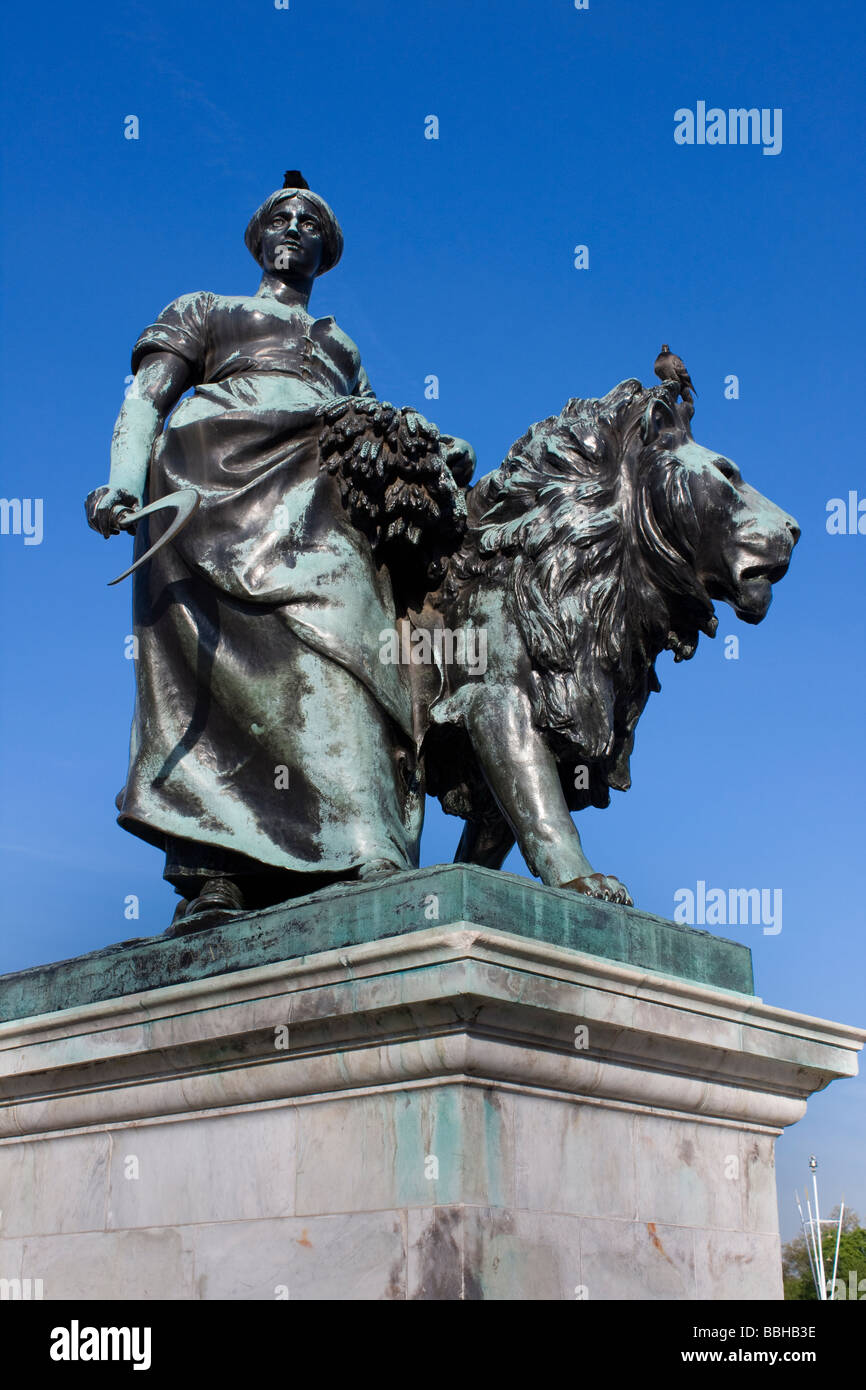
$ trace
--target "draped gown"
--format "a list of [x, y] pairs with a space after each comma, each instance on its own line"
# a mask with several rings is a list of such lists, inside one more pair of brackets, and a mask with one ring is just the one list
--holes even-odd
[[[416, 763], [411, 691], [404, 667], [381, 662], [382, 634], [397, 621], [390, 579], [345, 511], [336, 481], [319, 463], [317, 407], [347, 393], [373, 397], [355, 345], [330, 317], [315, 319], [261, 291], [251, 298], [195, 293], [176, 299], [138, 339], [131, 359], [134, 373], [147, 353], [171, 351], [187, 361], [196, 387], [173, 410], [153, 449], [148, 484], [150, 501], [190, 485], [201, 494], [201, 507], [186, 528], [135, 575], [134, 604], [137, 686], [127, 782], [117, 799], [120, 825], [166, 851], [166, 878], [190, 897], [212, 873], [246, 874], [248, 884], [275, 874], [350, 876], [381, 859], [402, 868], [417, 867], [423, 800]], [[138, 527], [136, 554], [157, 539], [171, 519], [163, 512]]]

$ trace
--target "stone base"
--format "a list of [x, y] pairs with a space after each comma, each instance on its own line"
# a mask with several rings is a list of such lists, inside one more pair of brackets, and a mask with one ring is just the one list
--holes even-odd
[[[803, 1115], [807, 1097], [836, 1077], [854, 1075], [863, 1032], [767, 1007], [754, 996], [674, 977], [484, 925], [451, 921], [380, 939], [87, 1003], [0, 1024], [0, 1279], [41, 1281], [47, 1299], [773, 1299], [782, 1295], [773, 1147], [776, 1134]], [[208, 931], [195, 946], [206, 955]]]
[[339, 885], [267, 910], [239, 915], [209, 929], [174, 938], [162, 935], [125, 941], [79, 957], [0, 976], [0, 1022], [107, 999], [175, 983], [212, 977], [344, 946], [352, 946], [422, 930], [434, 921], [479, 923], [630, 964], [749, 994], [753, 991], [751, 952], [746, 946], [634, 909], [597, 901], [566, 890], [546, 888], [524, 877], [463, 865], [444, 865], [397, 874], [376, 883]]

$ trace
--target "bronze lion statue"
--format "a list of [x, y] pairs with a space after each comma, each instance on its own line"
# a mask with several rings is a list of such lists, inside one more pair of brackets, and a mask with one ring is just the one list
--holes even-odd
[[[570, 813], [588, 806], [606, 807], [611, 788], [627, 790], [635, 728], [651, 692], [660, 690], [654, 661], [666, 649], [679, 661], [693, 656], [701, 633], [715, 634], [714, 600], [725, 600], [746, 623], [761, 622], [771, 601], [771, 586], [785, 575], [800, 530], [793, 518], [748, 485], [731, 460], [694, 442], [691, 432], [692, 404], [680, 402], [677, 382], [647, 388], [630, 378], [601, 399], [571, 399], [561, 413], [537, 423], [514, 445], [502, 465], [468, 491], [466, 531], [438, 590], [429, 594], [417, 622], [463, 637], [484, 635], [485, 643], [449, 642], [440, 672], [442, 687], [429, 702], [425, 748], [428, 788], [449, 812], [466, 820], [456, 859], [498, 869], [516, 840], [529, 868], [546, 883], [630, 905], [628, 891], [617, 878], [593, 872]], [[483, 644], [487, 660], [476, 660]]]

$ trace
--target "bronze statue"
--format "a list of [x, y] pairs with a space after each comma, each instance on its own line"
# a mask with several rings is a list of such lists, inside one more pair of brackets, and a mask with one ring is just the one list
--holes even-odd
[[[423, 810], [410, 672], [379, 660], [379, 634], [400, 619], [390, 571], [345, 504], [339, 476], [321, 465], [322, 410], [349, 397], [376, 404], [356, 346], [331, 317], [313, 319], [307, 307], [314, 280], [338, 263], [344, 239], [332, 209], [293, 171], [252, 217], [244, 239], [264, 273], [254, 296], [189, 293], [171, 303], [140, 336], [132, 354], [133, 381], [113, 434], [110, 482], [87, 498], [88, 519], [104, 535], [114, 534], [142, 504], [195, 488], [201, 504], [169, 545], [153, 548], [173, 518], [161, 510], [136, 529], [136, 555], [152, 554], [134, 578], [137, 691], [127, 782], [118, 798], [119, 824], [166, 851], [166, 877], [181, 895], [184, 921], [211, 910], [256, 907], [344, 878], [364, 878], [416, 866]], [[437, 434], [420, 415], [403, 410], [397, 426], [408, 436], [423, 434], [435, 456], [430, 469], [453, 504], [457, 536], [464, 503], [447, 465], [468, 476], [475, 462], [469, 445]]]
[[678, 404], [679, 381], [646, 390], [634, 379], [622, 382], [601, 400], [570, 400], [560, 415], [540, 422], [515, 444], [501, 467], [481, 480], [468, 496], [469, 523], [462, 547], [452, 561], [445, 583], [428, 604], [450, 629], [485, 628], [490, 661], [481, 675], [452, 662], [446, 691], [433, 705], [425, 749], [429, 786], [447, 810], [467, 820], [457, 859], [499, 868], [516, 839], [528, 865], [544, 882], [629, 904], [632, 900], [617, 878], [595, 873], [585, 857], [570, 811], [609, 804], [609, 789], [630, 787], [629, 764], [636, 726], [650, 693], [660, 689], [653, 663], [662, 650], [672, 650], [676, 662], [694, 656], [700, 634], [716, 632], [713, 599], [725, 599], [746, 623], [761, 622], [771, 601], [771, 585], [783, 577], [800, 532], [795, 521], [746, 483], [732, 461], [695, 443], [691, 435], [692, 404]]
[[[610, 787], [626, 789], [635, 728], [650, 692], [659, 689], [653, 663], [664, 648], [680, 660], [694, 655], [700, 633], [715, 633], [714, 600], [723, 598], [748, 623], [762, 620], [800, 531], [792, 519], [744, 482], [731, 461], [693, 442], [691, 379], [680, 358], [656, 359], [659, 388], [625, 380], [601, 400], [573, 400], [518, 440], [501, 467], [468, 489], [475, 460], [470, 445], [440, 432], [420, 414], [376, 399], [354, 344], [329, 317], [313, 320], [307, 308], [313, 280], [339, 261], [343, 238], [332, 210], [294, 170], [249, 221], [245, 242], [264, 272], [255, 296], [190, 293], [171, 303], [134, 345], [134, 382], [114, 430], [110, 482], [86, 499], [89, 523], [105, 536], [135, 527], [134, 628], [138, 642], [136, 699], [127, 782], [118, 799], [120, 824], [166, 851], [165, 875], [182, 897], [173, 931], [197, 930], [219, 914], [281, 901], [338, 880], [367, 879], [417, 866], [425, 788], [466, 822], [456, 859], [498, 868], [514, 842], [543, 882], [628, 904], [632, 900], [619, 879], [592, 870], [570, 812], [608, 804]], [[466, 658], [472, 636], [483, 638], [484, 662]]]

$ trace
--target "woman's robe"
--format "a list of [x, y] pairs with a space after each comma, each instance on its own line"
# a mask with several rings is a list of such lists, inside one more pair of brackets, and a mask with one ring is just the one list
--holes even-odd
[[[170, 351], [185, 359], [193, 373], [194, 393], [179, 402], [154, 446], [149, 475], [150, 501], [190, 485], [201, 494], [201, 507], [182, 532], [135, 574], [134, 630], [137, 641], [137, 691], [127, 783], [117, 800], [121, 825], [167, 851], [166, 876], [183, 892], [205, 874], [242, 868], [344, 876], [382, 858], [401, 867], [416, 867], [424, 803], [416, 766], [411, 694], [405, 667], [380, 661], [383, 634], [397, 623], [390, 579], [346, 514], [335, 478], [320, 466], [317, 407], [347, 393], [372, 396], [356, 347], [330, 317], [316, 320], [262, 292], [252, 297], [228, 297], [202, 292], [184, 296], [170, 304], [134, 345], [133, 372], [148, 353]], [[138, 528], [136, 555], [158, 538], [171, 519], [162, 512]]]

